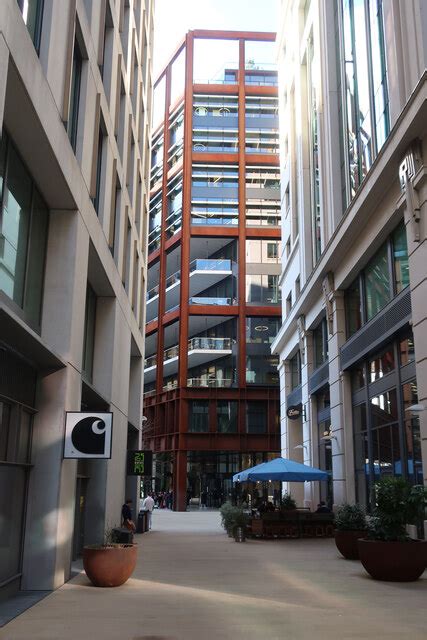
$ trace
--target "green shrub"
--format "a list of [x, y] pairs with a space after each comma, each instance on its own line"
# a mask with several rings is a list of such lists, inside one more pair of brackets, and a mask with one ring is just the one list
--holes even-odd
[[248, 523], [249, 518], [242, 508], [232, 505], [231, 502], [226, 502], [221, 506], [220, 510], [222, 526], [225, 529], [227, 533], [232, 533], [236, 526], [241, 526], [245, 527]]
[[282, 499], [282, 503], [281, 506], [282, 510], [286, 511], [291, 510], [295, 510], [297, 507], [296, 501], [293, 498], [290, 493], [285, 493], [285, 494]]
[[351, 530], [364, 530], [367, 528], [366, 515], [364, 510], [361, 506], [356, 504], [352, 505], [348, 504], [342, 504], [337, 510], [335, 517], [335, 528], [342, 531]]
[[414, 524], [418, 526], [423, 519], [427, 501], [427, 489], [422, 486], [412, 486], [401, 477], [387, 477], [382, 479], [375, 485], [376, 495], [376, 505], [369, 526], [369, 538], [386, 541], [407, 541], [409, 537], [406, 531], [406, 524]]

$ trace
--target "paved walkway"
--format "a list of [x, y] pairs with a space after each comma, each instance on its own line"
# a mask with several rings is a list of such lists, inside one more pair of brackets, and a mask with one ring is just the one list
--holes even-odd
[[132, 578], [119, 589], [101, 589], [90, 586], [83, 572], [0, 630], [1, 640], [259, 640], [299, 640], [396, 639], [427, 640], [427, 574], [418, 582], [405, 584], [376, 582], [368, 577], [359, 562], [341, 560], [331, 539], [265, 541], [252, 540], [240, 545], [227, 537], [219, 527], [219, 513], [209, 511], [180, 514], [156, 510], [153, 519], [153, 531], [136, 538], [140, 545], [138, 566]]

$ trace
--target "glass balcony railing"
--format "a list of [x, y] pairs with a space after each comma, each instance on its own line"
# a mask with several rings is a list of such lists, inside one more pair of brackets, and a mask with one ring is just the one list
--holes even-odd
[[175, 380], [170, 381], [165, 385], [163, 387], [163, 391], [169, 391], [177, 388], [178, 386], [178, 382], [175, 378]]
[[177, 358], [179, 355], [179, 345], [174, 345], [164, 351], [164, 361], [171, 360], [169, 359]]
[[216, 226], [238, 226], [238, 212], [228, 212], [224, 210], [222, 213], [217, 211], [213, 212], [192, 212], [191, 225]]
[[151, 289], [147, 291], [146, 296], [146, 298], [147, 302], [152, 299], [159, 295], [159, 285], [157, 285]]
[[145, 359], [145, 369], [147, 369], [154, 366], [157, 366], [157, 355], [155, 354], [151, 356], [150, 356]]
[[194, 337], [189, 340], [188, 345], [188, 350], [232, 350], [232, 338], [223, 338], [201, 337]]
[[190, 387], [213, 388], [224, 388], [231, 387], [233, 383], [233, 379], [217, 378], [207, 378], [204, 377], [200, 378], [191, 378], [187, 379], [187, 386]]
[[227, 305], [231, 305], [232, 302], [232, 298], [209, 297], [191, 297], [189, 300], [189, 304], [202, 305], [211, 305], [218, 306]]
[[231, 260], [225, 259], [194, 259], [190, 264], [190, 273], [196, 271], [231, 271], [232, 267]]
[[[232, 338], [198, 337], [197, 336], [188, 340], [188, 351], [197, 350], [231, 350], [233, 342]], [[164, 351], [163, 361], [165, 362], [179, 356], [179, 345], [174, 345]], [[157, 355], [153, 355], [145, 359], [145, 369], [152, 367], [157, 365]]]

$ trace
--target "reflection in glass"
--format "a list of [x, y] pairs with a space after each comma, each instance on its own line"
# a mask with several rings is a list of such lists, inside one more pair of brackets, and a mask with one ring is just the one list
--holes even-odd
[[409, 267], [406, 229], [403, 220], [392, 234], [393, 255], [394, 263], [395, 288], [397, 294], [409, 285]]
[[391, 300], [391, 287], [388, 263], [387, 246], [385, 243], [373, 258], [365, 269], [366, 305], [367, 320], [369, 320], [381, 310]]
[[189, 402], [189, 420], [188, 431], [193, 433], [208, 432], [209, 430], [209, 402], [206, 400], [193, 400]]
[[165, 93], [166, 81], [164, 75], [154, 88], [153, 97], [152, 122], [153, 132], [164, 120], [166, 107], [165, 100], [166, 97]]
[[246, 432], [249, 434], [261, 434], [267, 432], [267, 417], [268, 413], [267, 408], [267, 403], [260, 401], [248, 401], [246, 404]]
[[360, 282], [358, 277], [345, 292], [345, 309], [346, 313], [347, 335], [348, 338], [361, 328], [362, 322], [361, 303]]
[[230, 400], [217, 400], [217, 431], [220, 433], [237, 433], [238, 429], [238, 402]]
[[369, 375], [371, 383], [381, 378], [395, 369], [394, 353], [392, 348], [391, 349], [375, 357], [369, 361]]
[[400, 341], [399, 346], [400, 357], [400, 361], [401, 367], [411, 362], [415, 361], [415, 357], [414, 342], [412, 331], [410, 331], [409, 335]]

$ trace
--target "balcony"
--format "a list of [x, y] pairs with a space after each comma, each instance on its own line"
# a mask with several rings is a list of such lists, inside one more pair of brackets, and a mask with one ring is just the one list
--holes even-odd
[[[214, 298], [206, 298], [206, 300], [229, 300], [229, 302], [191, 302], [191, 300], [198, 300], [199, 298], [192, 298], [198, 293], [216, 284], [228, 276], [232, 275], [232, 261], [225, 259], [195, 259], [190, 264], [189, 288], [190, 296], [190, 304], [231, 304], [231, 300], [223, 298], [218, 299]], [[179, 305], [180, 300], [180, 286], [181, 272], [177, 271], [167, 278], [165, 291], [166, 295], [165, 306], [165, 311], [169, 311]], [[158, 304], [156, 302], [159, 295], [159, 285], [157, 285], [147, 292], [146, 322], [154, 320], [157, 315]], [[200, 298], [200, 300], [205, 300], [205, 298]]]
[[232, 298], [208, 297], [190, 297], [189, 304], [200, 305], [223, 306], [232, 304]]
[[[188, 340], [188, 369], [192, 368], [218, 359], [232, 354], [233, 339], [229, 338], [220, 338], [194, 337]], [[172, 376], [178, 372], [179, 349], [179, 345], [174, 345], [164, 351], [163, 362], [163, 375], [166, 377]], [[157, 361], [156, 354], [145, 359], [144, 380], [146, 384], [154, 381], [156, 377]]]
[[232, 379], [218, 378], [213, 378], [204, 377], [200, 378], [191, 378], [187, 379], [187, 387], [210, 388], [228, 388], [232, 386], [234, 381]]

